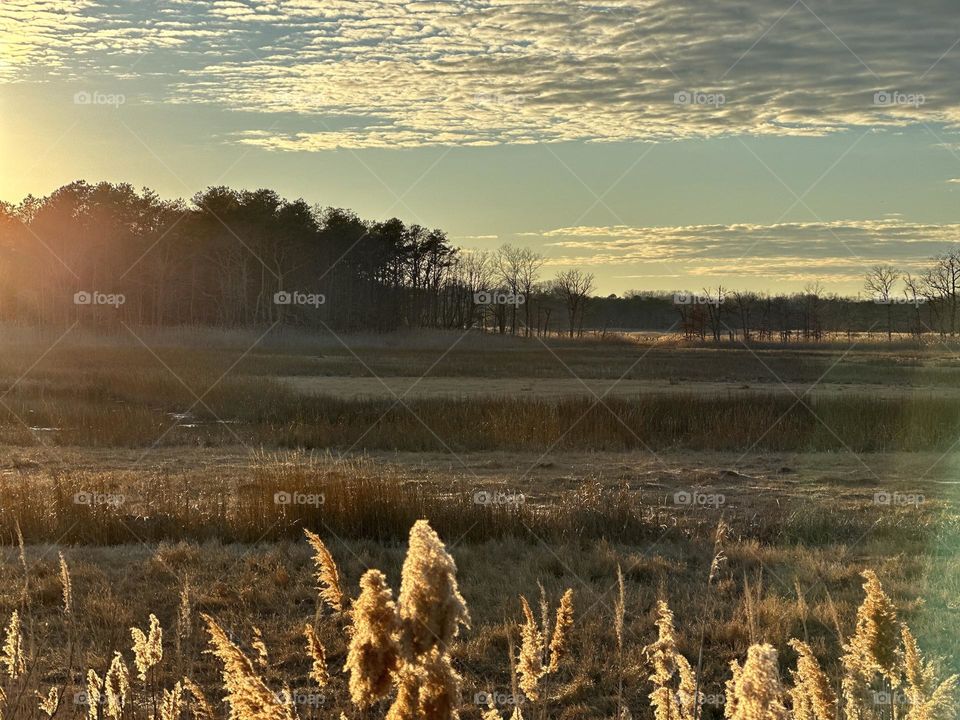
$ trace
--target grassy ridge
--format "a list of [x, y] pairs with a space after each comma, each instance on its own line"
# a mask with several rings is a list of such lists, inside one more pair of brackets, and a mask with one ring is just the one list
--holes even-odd
[[[179, 540], [245, 542], [298, 538], [304, 527], [320, 529], [337, 537], [388, 543], [402, 542], [411, 523], [423, 517], [444, 534], [470, 543], [509, 538], [555, 542], [594, 540], [641, 543], [656, 541], [666, 530], [697, 542], [709, 536], [721, 515], [746, 538], [759, 542], [822, 547], [865, 537], [882, 540], [903, 551], [911, 547], [922, 553], [936, 533], [960, 533], [948, 493], [934, 485], [925, 488], [922, 503], [886, 505], [874, 501], [875, 486], [835, 488], [831, 503], [815, 502], [816, 490], [791, 491], [789, 485], [758, 490], [743, 476], [681, 474], [668, 480], [584, 478], [571, 488], [518, 480], [518, 488], [438, 471], [403, 469], [364, 459], [340, 460], [293, 454], [260, 457], [247, 468], [221, 472], [208, 468], [176, 471], [116, 470], [24, 471], [0, 475], [0, 537], [12, 542], [19, 528], [27, 542], [108, 545]], [[676, 499], [677, 490], [704, 495], [704, 503], [685, 503]]]

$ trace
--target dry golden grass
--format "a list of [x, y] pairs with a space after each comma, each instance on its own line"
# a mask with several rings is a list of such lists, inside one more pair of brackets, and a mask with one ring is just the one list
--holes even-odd
[[[398, 338], [348, 337], [349, 351], [332, 338], [268, 338], [251, 350], [241, 336], [211, 331], [207, 347], [182, 343], [203, 339], [200, 333], [143, 331], [145, 346], [131, 334], [102, 339], [79, 331], [51, 349], [54, 338], [36, 337], [21, 344], [7, 342], [0, 363], [0, 387], [4, 387], [4, 403], [0, 410], [0, 442], [24, 446], [44, 443], [86, 447], [219, 446], [245, 443], [252, 446], [413, 450], [490, 450], [543, 448], [562, 437], [556, 449], [620, 450], [647, 446], [658, 448], [745, 449], [758, 438], [760, 450], [907, 450], [948, 448], [960, 431], [960, 369], [950, 348], [936, 345], [908, 352], [828, 347], [768, 349], [639, 346], [628, 341], [599, 344], [551, 340], [549, 348], [535, 340], [468, 337], [447, 353], [457, 336]], [[418, 377], [464, 378], [458, 398], [405, 398], [409, 410], [389, 396], [366, 400], [304, 396], [276, 379], [281, 376], [312, 377], [362, 376], [379, 385], [378, 377]], [[469, 379], [555, 378], [577, 383], [579, 397], [521, 397], [519, 392], [497, 397], [471, 395]], [[604, 402], [621, 417], [622, 423], [584, 391], [576, 379], [614, 381], [625, 375], [627, 380], [639, 379], [677, 390], [651, 396], [607, 397]], [[836, 434], [827, 431], [782, 385], [800, 394], [820, 383], [851, 392], [804, 397], [813, 410]], [[730, 390], [698, 394], [695, 384], [721, 382]], [[563, 435], [576, 422], [577, 431]]]
[[[5, 622], [0, 702], [7, 717], [118, 720], [382, 719], [531, 720], [715, 720], [727, 713], [738, 720], [870, 720], [955, 720], [960, 525], [953, 486], [929, 481], [954, 479], [949, 457], [886, 455], [856, 459], [846, 454], [740, 456], [784, 408], [781, 398], [673, 398], [606, 402], [630, 428], [657, 449], [657, 457], [628, 452], [638, 441], [604, 406], [588, 412], [548, 458], [542, 453], [584, 413], [584, 400], [440, 399], [410, 405], [453, 446], [454, 457], [402, 406], [301, 397], [270, 378], [277, 375], [367, 374], [336, 342], [300, 337], [264, 344], [195, 404], [252, 340], [224, 333], [202, 352], [161, 334], [147, 339], [179, 379], [134, 340], [92, 339], [52, 351], [5, 399], [34, 429], [0, 416], [0, 440], [14, 443], [0, 462], [1, 616]], [[749, 384], [771, 381], [765, 364], [790, 383], [813, 382], [842, 356], [839, 347], [758, 350], [762, 363], [745, 350], [551, 342], [552, 349], [581, 377], [615, 378], [649, 349], [630, 377], [677, 382], [724, 380]], [[950, 398], [869, 398], [860, 392], [852, 399], [817, 399], [812, 408], [852, 447], [945, 447], [957, 438], [960, 411]], [[960, 377], [957, 361], [930, 348], [899, 355], [875, 348], [845, 356], [829, 373], [829, 381], [946, 387]], [[469, 338], [430, 372], [450, 377], [570, 376], [546, 348], [513, 340]], [[413, 349], [387, 338], [362, 338], [354, 346], [376, 374], [417, 376], [456, 338], [436, 338]], [[752, 449], [843, 448], [818, 420], [799, 406]], [[303, 451], [303, 446], [348, 447], [373, 425], [358, 447], [429, 450], [380, 460]], [[12, 383], [36, 359], [38, 344], [23, 343], [0, 359], [0, 375]], [[878, 490], [924, 494], [923, 502], [882, 504], [873, 497]], [[678, 491], [725, 497], [717, 507], [678, 504]], [[723, 693], [732, 658], [742, 663], [729, 698]], [[688, 447], [730, 447], [730, 455], [690, 453]], [[875, 571], [862, 602], [861, 569]], [[713, 534], [720, 521], [729, 528], [721, 544]]]
[[[604, 650], [597, 623], [574, 612], [571, 591], [562, 592], [550, 633], [523, 598], [521, 615], [500, 625], [477, 627], [463, 637], [469, 616], [452, 555], [425, 521], [415, 524], [402, 562], [400, 603], [393, 603], [385, 575], [368, 569], [346, 626], [337, 615], [327, 616], [319, 630], [307, 623], [307, 644], [285, 651], [283, 639], [295, 637], [297, 612], [286, 614], [267, 631], [246, 630], [238, 635], [226, 627], [249, 628], [251, 623], [235, 605], [222, 605], [217, 613], [231, 619], [228, 626], [203, 612], [209, 646], [207, 653], [185, 659], [166, 652], [161, 621], [151, 612], [148, 632], [133, 628], [131, 649], [116, 652], [105, 670], [91, 637], [81, 640], [94, 667], [69, 668], [52, 664], [64, 658], [50, 647], [32, 617], [34, 600], [29, 601], [25, 621], [15, 612], [7, 628], [3, 706], [7, 717], [70, 717], [181, 720], [188, 712], [197, 718], [241, 720], [289, 720], [345, 714], [349, 718], [385, 717], [394, 720], [453, 720], [458, 717], [570, 718], [631, 716], [678, 720], [715, 717], [719, 711], [730, 720], [940, 720], [957, 717], [957, 675], [944, 676], [942, 664], [926, 657], [875, 573], [866, 570], [864, 590], [842, 662], [829, 664], [842, 674], [830, 676], [817, 659], [811, 645], [787, 634], [770, 640], [797, 653], [788, 661], [771, 642], [737, 643], [730, 672], [704, 669], [704, 678], [697, 677], [682, 648], [694, 648], [694, 638], [677, 631], [673, 612], [665, 600], [655, 602], [655, 623], [649, 624], [649, 613], [625, 607], [623, 630], [612, 632], [623, 639], [626, 652], [637, 658], [624, 690], [618, 691], [608, 663], [596, 689], [582, 686], [591, 656]], [[479, 699], [461, 691], [480, 679], [470, 669], [474, 633], [495, 637], [519, 630], [523, 640], [516, 659], [526, 700]], [[487, 643], [488, 661], [499, 677], [508, 676], [512, 662]], [[658, 637], [645, 648], [633, 639], [637, 623]], [[75, 594], [75, 615], [86, 618], [92, 595]], [[838, 710], [830, 687], [843, 680], [843, 710]], [[300, 629], [320, 599], [312, 598], [299, 612]], [[124, 656], [132, 658], [140, 683], [130, 684]], [[714, 688], [718, 681], [726, 683], [721, 702], [703, 688]], [[67, 614], [51, 595], [50, 610], [66, 620]], [[648, 685], [630, 676], [644, 670], [651, 672]], [[73, 581], [78, 589], [88, 583], [81, 571]], [[334, 652], [326, 654], [319, 637], [326, 636]], [[733, 562], [740, 554], [735, 542], [728, 548]], [[281, 650], [276, 662], [267, 650], [268, 645]], [[719, 587], [733, 581], [722, 569]], [[60, 576], [52, 566], [48, 581], [57, 582]], [[178, 593], [172, 592], [169, 607], [174, 612]], [[231, 578], [243, 582], [236, 567], [231, 567]], [[561, 661], [566, 655], [579, 660], [573, 666]], [[301, 591], [309, 598], [308, 572]], [[793, 629], [812, 627], [812, 617]]]

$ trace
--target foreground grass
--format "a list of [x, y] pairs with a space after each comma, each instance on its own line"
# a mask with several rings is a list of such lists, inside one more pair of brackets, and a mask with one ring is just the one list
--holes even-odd
[[[502, 464], [495, 477], [433, 470], [412, 458], [409, 465], [301, 454], [260, 455], [250, 464], [219, 461], [195, 450], [204, 461], [194, 466], [130, 472], [121, 463], [71, 455], [72, 472], [22, 456], [0, 476], [0, 535], [8, 543], [0, 559], [0, 612], [24, 609], [37, 689], [72, 682], [81, 691], [84, 667], [106, 670], [115, 649], [129, 653], [129, 627], [145, 627], [152, 612], [166, 630], [165, 660], [153, 682], [167, 688], [185, 674], [198, 680], [211, 697], [219, 697], [217, 663], [201, 651], [207, 639], [198, 620], [175, 645], [181, 594], [187, 586], [194, 613], [209, 613], [252, 655], [253, 625], [260, 629], [271, 656], [263, 672], [271, 687], [310, 688], [309, 659], [303, 654], [302, 625], [314, 617], [333, 676], [320, 705], [299, 707], [302, 717], [329, 717], [348, 704], [343, 666], [347, 640], [340, 622], [319, 610], [309, 551], [302, 539], [303, 527], [318, 531], [333, 552], [349, 595], [356, 597], [360, 575], [369, 567], [381, 568], [395, 588], [411, 522], [424, 516], [447, 540], [474, 623], [452, 650], [455, 668], [464, 676], [464, 718], [478, 718], [484, 708], [472, 702], [479, 692], [511, 696], [508, 638], [520, 619], [519, 594], [536, 599], [541, 583], [552, 606], [567, 587], [574, 588], [577, 612], [573, 640], [576, 660], [551, 679], [552, 718], [612, 717], [620, 678], [611, 662], [618, 564], [625, 576], [625, 702], [635, 718], [650, 718], [646, 659], [641, 649], [654, 639], [656, 600], [668, 599], [676, 615], [681, 653], [695, 658], [704, 622], [704, 695], [721, 698], [729, 658], [742, 657], [750, 643], [768, 641], [779, 651], [784, 669], [796, 660], [789, 638], [804, 638], [837, 678], [841, 638], [852, 632], [863, 568], [875, 568], [928, 653], [945, 658], [945, 669], [957, 669], [960, 580], [958, 512], [949, 486], [925, 486], [922, 502], [886, 505], [875, 501], [876, 487], [858, 475], [824, 484], [801, 472], [762, 478], [717, 471], [665, 468], [656, 475], [572, 477], [549, 483], [550, 467], [522, 483], [510, 484], [520, 465]], [[706, 580], [715, 552], [713, 532], [721, 518], [729, 525], [721, 574], [707, 593]], [[62, 551], [72, 571], [75, 619], [63, 617], [58, 553]], [[677, 503], [677, 491], [724, 497], [721, 504], [693, 507]], [[883, 481], [886, 492], [916, 493], [907, 467], [898, 482]], [[17, 546], [17, 526], [25, 537], [24, 568]], [[845, 467], [839, 460], [824, 456], [809, 463]], [[711, 704], [702, 717], [720, 717], [721, 707]], [[65, 718], [86, 710], [67, 705]], [[301, 693], [317, 701], [317, 690]]]
[[[861, 599], [859, 571], [864, 567], [875, 568], [927, 652], [956, 657], [954, 626], [960, 574], [955, 555], [893, 552], [890, 542], [838, 543], [819, 549], [790, 545], [778, 546], [740, 538], [736, 528], [724, 544], [725, 562], [709, 593], [704, 590], [714, 551], [713, 545], [667, 534], [654, 543], [580, 542], [541, 543], [535, 536], [478, 542], [447, 542], [457, 562], [461, 590], [471, 609], [472, 626], [452, 648], [454, 666], [464, 677], [463, 718], [478, 718], [484, 708], [474, 700], [479, 692], [511, 697], [508, 639], [520, 620], [518, 593], [537, 599], [540, 582], [552, 606], [566, 587], [575, 589], [576, 617], [572, 639], [573, 658], [551, 682], [552, 718], [612, 717], [619, 678], [609, 650], [615, 646], [616, 573], [619, 565], [625, 576], [625, 704], [636, 718], [649, 718], [649, 667], [642, 648], [654, 640], [656, 600], [668, 599], [676, 614], [680, 652], [696, 658], [702, 622], [704, 634], [704, 695], [722, 698], [728, 658], [742, 657], [750, 643], [768, 641], [779, 651], [784, 668], [796, 661], [787, 641], [793, 636], [807, 640], [833, 677], [839, 676], [840, 637], [852, 634], [855, 609]], [[30, 684], [45, 693], [50, 684], [67, 688], [61, 717], [85, 716], [88, 707], [74, 703], [88, 667], [103, 673], [117, 649], [130, 658], [130, 627], [146, 627], [148, 614], [155, 613], [165, 629], [164, 660], [150, 676], [151, 687], [170, 687], [185, 674], [197, 680], [210, 698], [221, 698], [219, 668], [215, 659], [201, 653], [207, 639], [199, 620], [185, 625], [177, 620], [185, 588], [194, 613], [211, 614], [252, 657], [253, 626], [259, 628], [270, 655], [260, 671], [273, 688], [288, 684], [302, 700], [301, 717], [328, 717], [349, 706], [345, 676], [340, 673], [348, 642], [340, 620], [319, 607], [308, 549], [302, 541], [237, 545], [209, 541], [63, 549], [72, 576], [73, 616], [65, 616], [56, 546], [26, 545], [22, 563], [15, 547], [2, 555], [0, 571], [5, 579], [0, 602], [6, 612], [19, 607], [29, 622], [24, 629], [31, 669]], [[356, 597], [359, 576], [369, 567], [383, 568], [392, 587], [397, 587], [405, 545], [346, 540], [324, 533], [349, 595]], [[303, 650], [303, 623], [314, 622], [326, 652], [332, 680], [320, 694], [309, 679], [310, 661]], [[37, 717], [30, 700], [12, 717]], [[720, 717], [721, 707], [710, 702], [702, 717]]]
[[[618, 565], [625, 576], [624, 702], [635, 718], [649, 718], [649, 667], [642, 648], [654, 639], [656, 600], [668, 599], [676, 615], [681, 653], [695, 658], [703, 631], [704, 695], [721, 698], [730, 660], [761, 640], [776, 647], [784, 670], [797, 659], [788, 639], [804, 638], [837, 679], [841, 639], [851, 635], [864, 567], [875, 569], [927, 652], [943, 657], [946, 670], [958, 670], [959, 519], [952, 487], [930, 481], [953, 477], [942, 456], [960, 434], [960, 407], [945, 397], [805, 399], [807, 407], [786, 396], [621, 399], [592, 407], [591, 400], [491, 400], [354, 401], [303, 397], [271, 379], [273, 374], [369, 372], [334, 341], [279, 343], [243, 356], [248, 338], [223, 338], [212, 351], [162, 346], [157, 357], [138, 344], [100, 341], [77, 347], [18, 346], [0, 360], [7, 387], [0, 410], [0, 531], [0, 614], [21, 610], [30, 669], [8, 717], [41, 717], [32, 693], [57, 685], [68, 690], [56, 717], [86, 717], [88, 707], [75, 701], [88, 667], [103, 675], [117, 649], [130, 658], [130, 627], [145, 628], [152, 612], [165, 630], [164, 658], [151, 679], [154, 694], [188, 674], [219, 699], [220, 666], [202, 651], [207, 639], [196, 614], [210, 613], [252, 658], [256, 625], [270, 654], [260, 670], [271, 687], [310, 688], [310, 662], [303, 652], [303, 624], [313, 621], [326, 648], [332, 682], [298, 709], [302, 718], [336, 717], [347, 701], [344, 621], [319, 609], [303, 528], [319, 532], [333, 553], [352, 597], [366, 568], [381, 568], [396, 589], [408, 530], [417, 519], [427, 518], [449, 545], [474, 622], [452, 649], [454, 666], [464, 677], [464, 719], [480, 718], [477, 692], [513, 695], [508, 655], [521, 616], [517, 595], [545, 596], [553, 607], [566, 587], [575, 591], [574, 661], [551, 679], [552, 718], [612, 717], [620, 679], [613, 665]], [[548, 373], [567, 372], [549, 353], [511, 339], [478, 356], [476, 345], [453, 353], [435, 368], [438, 373]], [[950, 383], [958, 370], [950, 357], [926, 351], [901, 359], [874, 349], [842, 361], [835, 370], [864, 378]], [[746, 351], [667, 348], [651, 372], [657, 377], [745, 377]], [[412, 349], [366, 338], [357, 352], [376, 373], [419, 374], [447, 348], [439, 343]], [[635, 344], [602, 345], [557, 344], [553, 349], [583, 373], [616, 378], [639, 356]], [[815, 380], [839, 358], [837, 349], [765, 355], [789, 381]], [[738, 452], [726, 458], [639, 468], [631, 449], [727, 448]], [[939, 449], [890, 478], [895, 458], [868, 458], [875, 472], [848, 461], [847, 449]], [[395, 463], [276, 450], [285, 447], [414, 450]], [[779, 454], [757, 471], [751, 454], [812, 449], [838, 450], [809, 461], [826, 469], [814, 481], [794, 457]], [[713, 532], [721, 518], [730, 526], [720, 573], [707, 592], [706, 579], [715, 555]], [[588, 451], [589, 472], [566, 472], [547, 450]], [[73, 613], [64, 616], [59, 552], [73, 575]], [[243, 461], [234, 456], [242, 445], [268, 448]], [[184, 595], [189, 599], [195, 622], [179, 620]], [[460, 469], [461, 451], [473, 449], [481, 458]], [[153, 707], [135, 707], [126, 716], [152, 717]], [[715, 702], [704, 707], [704, 720], [722, 715]], [[446, 454], [446, 469], [438, 469], [433, 452]], [[522, 460], [504, 455], [507, 449], [527, 450]], [[138, 448], [123, 454], [90, 449]], [[600, 448], [618, 452], [601, 463]]]

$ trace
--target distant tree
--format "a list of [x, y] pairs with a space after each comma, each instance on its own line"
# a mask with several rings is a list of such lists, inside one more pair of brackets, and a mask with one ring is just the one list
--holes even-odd
[[[495, 256], [495, 262], [499, 278], [511, 293], [516, 296], [523, 295], [525, 335], [530, 336], [530, 314], [534, 290], [537, 284], [540, 270], [544, 262], [544, 257], [528, 248], [517, 248], [505, 243], [497, 252]], [[514, 303], [511, 307], [511, 333], [516, 334], [518, 319], [518, 304]]]
[[949, 332], [951, 336], [956, 334], [957, 326], [958, 292], [960, 285], [960, 249], [954, 249], [935, 258], [933, 266], [922, 274], [921, 280], [940, 320], [941, 333]]
[[874, 301], [886, 305], [886, 322], [888, 341], [892, 339], [892, 291], [900, 276], [900, 271], [890, 265], [875, 265], [865, 274], [864, 286], [867, 292], [872, 294]]
[[753, 314], [757, 299], [756, 294], [749, 292], [735, 291], [730, 294], [733, 304], [732, 312], [736, 314], [737, 320], [740, 330], [741, 337], [743, 341], [749, 343], [752, 338], [752, 326]]
[[722, 286], [718, 286], [714, 292], [704, 287], [704, 294], [706, 315], [713, 339], [716, 343], [720, 341], [723, 330], [726, 325], [724, 321], [725, 314], [725, 292]]
[[909, 303], [914, 307], [914, 327], [913, 331], [918, 339], [922, 336], [924, 324], [922, 318], [920, 307], [926, 300], [923, 294], [923, 288], [921, 280], [908, 272], [904, 274], [903, 278], [904, 286], [904, 294]]
[[558, 292], [564, 301], [566, 306], [569, 326], [569, 336], [573, 338], [575, 331], [582, 336], [583, 325], [586, 303], [594, 288], [594, 275], [585, 273], [578, 269], [570, 269], [559, 273], [555, 279], [554, 284]]

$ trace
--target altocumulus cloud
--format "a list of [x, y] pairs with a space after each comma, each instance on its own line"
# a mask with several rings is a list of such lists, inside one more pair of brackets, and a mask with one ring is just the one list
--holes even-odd
[[541, 238], [551, 250], [549, 264], [556, 266], [604, 266], [621, 267], [631, 263], [651, 267], [681, 268], [684, 274], [703, 277], [730, 275], [797, 281], [827, 278], [841, 282], [860, 281], [867, 266], [875, 264], [890, 264], [915, 273], [930, 265], [929, 259], [956, 246], [960, 233], [960, 225], [909, 223], [894, 218], [876, 221], [839, 221], [806, 223], [707, 225], [660, 227], [598, 226], [564, 227], [525, 236]]
[[602, 141], [704, 137], [732, 134], [820, 135], [851, 127], [897, 127], [919, 122], [954, 126], [960, 118], [960, 49], [956, 49], [956, 5], [948, 0], [908, 3], [898, 0], [724, 0], [599, 0], [587, 3], [539, 0], [481, 0], [407, 3], [390, 0], [150, 0], [4, 0], [0, 7], [0, 81], [21, 81], [47, 77], [72, 78], [119, 70], [127, 77], [166, 78], [159, 101], [208, 104], [260, 114], [282, 113], [309, 118], [304, 132], [268, 130], [251, 115], [251, 127], [232, 136], [237, 142], [284, 150], [317, 150], [336, 147], [413, 147], [427, 145], [485, 145], [573, 140]]

